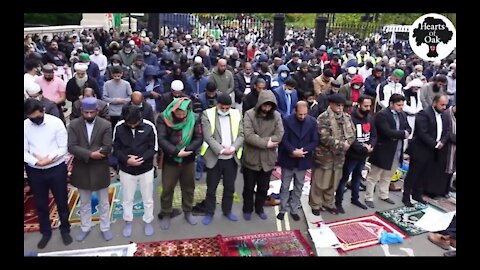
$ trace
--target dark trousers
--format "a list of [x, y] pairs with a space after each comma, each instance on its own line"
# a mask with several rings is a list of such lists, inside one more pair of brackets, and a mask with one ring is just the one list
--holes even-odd
[[[244, 183], [244, 189], [242, 194], [244, 203], [243, 208], [243, 213], [252, 213], [255, 205], [255, 213], [264, 213], [263, 207], [267, 196], [267, 192], [269, 188], [269, 184], [271, 176], [272, 170], [266, 172], [262, 170], [256, 171], [243, 167]], [[256, 193], [254, 190], [256, 184], [257, 186]], [[255, 194], [255, 202], [254, 199], [254, 192]]]
[[173, 202], [174, 190], [177, 183], [180, 182], [180, 186], [182, 195], [182, 210], [185, 212], [191, 212], [193, 207], [194, 199], [195, 180], [194, 178], [195, 164], [192, 160], [192, 162], [178, 166], [165, 163], [162, 170], [162, 184], [163, 190], [160, 198], [161, 200], [161, 215], [165, 216], [169, 216], [173, 210], [172, 206]]
[[63, 161], [61, 164], [47, 169], [37, 169], [29, 166], [25, 166], [28, 177], [31, 190], [33, 194], [39, 222], [40, 226], [40, 232], [44, 235], [51, 235], [52, 231], [50, 222], [49, 203], [49, 189], [52, 192], [58, 211], [61, 223], [59, 228], [62, 234], [70, 232], [70, 224], [68, 220], [69, 216], [67, 181], [67, 166]]
[[428, 169], [427, 164], [428, 166], [428, 160], [418, 160], [411, 156], [411, 160], [409, 164], [409, 170], [406, 176], [404, 181], [404, 185], [403, 200], [410, 200], [410, 195], [412, 195], [413, 199], [422, 198], [424, 181], [423, 180], [426, 174]]
[[122, 117], [123, 116], [121, 116], [110, 116], [110, 121], [112, 125], [112, 133], [114, 129], [116, 124], [117, 124], [118, 120], [119, 122]]
[[213, 169], [207, 169], [207, 176], [206, 180], [207, 186], [207, 192], [206, 196], [205, 205], [207, 210], [207, 214], [214, 215], [215, 210], [216, 206], [216, 193], [217, 187], [223, 175], [223, 181], [224, 189], [222, 199], [222, 210], [224, 214], [228, 214], [232, 211], [233, 197], [235, 190], [235, 183], [237, 171], [238, 166], [234, 158], [230, 159], [226, 160], [219, 159]]
[[352, 173], [351, 186], [351, 201], [359, 201], [359, 189], [362, 176], [361, 174], [363, 169], [365, 165], [365, 160], [358, 160], [352, 159], [347, 157], [343, 166], [343, 170], [342, 177], [337, 188], [335, 198], [335, 205], [342, 205], [344, 191], [349, 178], [350, 173]]

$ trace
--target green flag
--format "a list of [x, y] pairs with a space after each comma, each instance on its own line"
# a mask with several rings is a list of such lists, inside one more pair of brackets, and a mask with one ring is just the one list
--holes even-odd
[[121, 26], [121, 14], [119, 13], [113, 13], [113, 21], [112, 23], [114, 28], [119, 29]]

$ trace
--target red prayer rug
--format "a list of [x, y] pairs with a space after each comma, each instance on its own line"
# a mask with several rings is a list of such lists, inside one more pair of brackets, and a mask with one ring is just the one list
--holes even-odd
[[146, 256], [157, 256], [180, 257], [188, 256], [201, 257], [214, 257], [223, 256], [226, 252], [222, 242], [222, 238], [219, 234], [218, 236], [209, 238], [186, 239], [180, 240], [171, 240], [151, 242], [141, 243], [137, 243], [137, 249], [133, 256], [139, 257]]
[[350, 251], [379, 244], [379, 238], [383, 230], [385, 230], [390, 233], [395, 233], [400, 235], [404, 238], [407, 237], [402, 231], [393, 225], [374, 214], [367, 216], [331, 222], [326, 223], [336, 235], [342, 246], [337, 250], [344, 252]]
[[251, 234], [238, 236], [223, 237], [223, 241], [228, 253], [224, 256], [245, 257], [262, 257], [273, 256], [277, 257], [284, 256], [315, 256], [309, 244], [302, 235], [299, 230], [295, 230], [291, 231], [286, 231], [266, 233]]
[[[24, 192], [24, 232], [32, 232], [39, 231], [40, 227], [37, 214], [35, 205], [33, 195], [26, 195]], [[52, 228], [58, 228], [59, 224], [59, 217], [56, 205], [53, 196], [50, 192], [49, 197], [49, 207], [50, 219]]]

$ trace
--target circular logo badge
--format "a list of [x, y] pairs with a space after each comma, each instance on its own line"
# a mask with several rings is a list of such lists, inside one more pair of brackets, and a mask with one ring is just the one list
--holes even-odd
[[415, 54], [424, 60], [429, 61], [441, 60], [447, 57], [456, 47], [456, 31], [454, 25], [449, 19], [442, 15], [434, 13], [430, 13], [420, 17], [415, 21], [410, 29], [409, 38], [410, 45]]

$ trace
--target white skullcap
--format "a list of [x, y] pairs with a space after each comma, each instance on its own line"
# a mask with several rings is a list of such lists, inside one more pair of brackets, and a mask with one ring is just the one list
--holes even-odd
[[352, 66], [348, 68], [347, 71], [349, 74], [353, 75], [357, 73], [357, 69], [354, 67]]
[[86, 64], [82, 63], [76, 63], [74, 66], [75, 71], [85, 71], [89, 68], [88, 67]]
[[187, 34], [185, 37], [185, 39], [191, 39], [192, 38], [190, 34]]
[[41, 90], [41, 89], [40, 85], [34, 82], [30, 82], [25, 88], [28, 95], [34, 95], [40, 92]]
[[197, 55], [194, 59], [194, 63], [202, 63], [203, 61], [202, 62], [202, 57], [198, 56]]
[[184, 85], [182, 81], [180, 80], [176, 80], [172, 81], [171, 85], [171, 89], [174, 91], [183, 91], [184, 87]]
[[441, 65], [441, 61], [439, 60], [435, 60], [433, 63], [434, 66], [440, 66]]
[[131, 46], [135, 46], [135, 42], [132, 40], [130, 40], [129, 43]]
[[366, 46], [361, 46], [361, 51], [366, 52], [367, 49]]
[[396, 64], [396, 60], [395, 57], [393, 57], [389, 60], [389, 64], [391, 65], [395, 65]]
[[455, 63], [451, 63], [449, 66], [450, 69], [455, 69], [456, 68], [456, 64]]
[[409, 82], [405, 88], [406, 89], [410, 89], [412, 87], [422, 87], [424, 84], [420, 79], [416, 78]]

